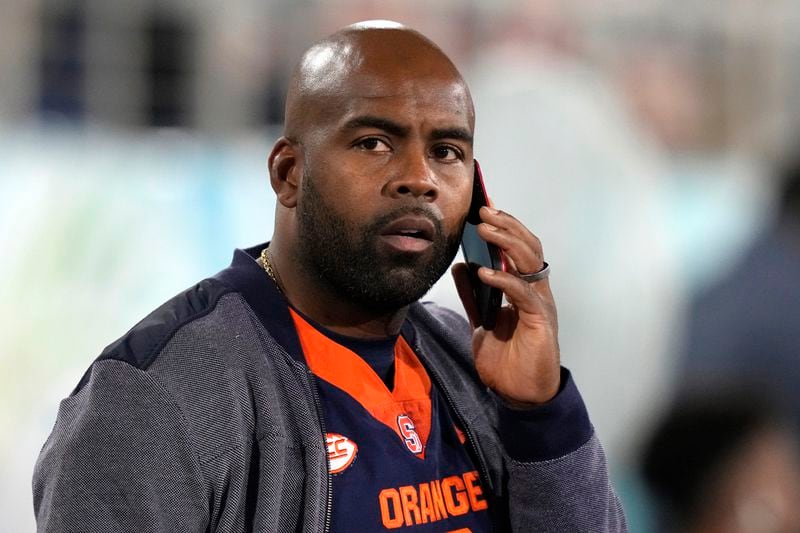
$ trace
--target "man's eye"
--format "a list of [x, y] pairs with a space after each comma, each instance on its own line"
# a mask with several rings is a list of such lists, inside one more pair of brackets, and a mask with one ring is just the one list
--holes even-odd
[[438, 159], [443, 160], [452, 161], [461, 159], [461, 154], [458, 150], [451, 146], [445, 145], [440, 145], [433, 148], [433, 155]]
[[356, 146], [362, 148], [363, 150], [377, 152], [386, 152], [390, 150], [390, 148], [385, 141], [378, 138], [371, 137], [362, 140], [357, 143]]

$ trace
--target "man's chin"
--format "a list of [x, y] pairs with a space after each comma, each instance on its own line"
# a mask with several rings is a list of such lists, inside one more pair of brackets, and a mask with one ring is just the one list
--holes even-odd
[[441, 275], [433, 271], [432, 265], [426, 262], [412, 262], [409, 264], [396, 264], [382, 270], [382, 276], [387, 282], [396, 285], [413, 286], [419, 284], [428, 284], [432, 286], [438, 279]]
[[363, 304], [383, 312], [396, 310], [406, 306], [416, 301], [429, 291], [434, 282], [430, 282], [425, 275], [430, 276], [430, 272], [423, 268], [402, 265], [385, 268], [377, 268], [367, 276], [362, 277], [352, 288], [349, 297], [359, 301]]
[[446, 271], [452, 261], [452, 256], [448, 262], [441, 242], [422, 252], [402, 252], [382, 246], [373, 241], [371, 246], [361, 249], [361, 253], [346, 264], [340, 263], [341, 267], [330, 279], [337, 278], [343, 289], [342, 296], [359, 302], [376, 310], [384, 312], [400, 309], [422, 298]]

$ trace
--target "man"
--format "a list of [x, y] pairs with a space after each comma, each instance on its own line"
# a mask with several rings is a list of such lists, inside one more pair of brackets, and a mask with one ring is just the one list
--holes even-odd
[[[501, 310], [495, 330], [474, 329], [450, 311], [417, 302], [450, 265], [458, 245], [472, 194], [474, 112], [467, 86], [449, 59], [422, 35], [396, 24], [372, 22], [351, 26], [309, 48], [294, 73], [287, 96], [285, 132], [269, 155], [270, 180], [277, 196], [276, 231], [269, 244], [235, 253], [232, 266], [169, 301], [104, 351], [60, 410], [55, 427], [42, 452], [34, 476], [34, 501], [40, 531], [491, 531], [624, 531], [624, 517], [608, 480], [603, 453], [569, 373], [559, 367], [555, 305], [545, 275], [541, 243], [518, 221], [501, 211], [483, 208], [480, 236], [504, 249], [510, 271], [481, 270], [480, 280], [503, 291], [511, 305]], [[468, 273], [462, 264], [452, 271], [469, 316], [477, 324]]]

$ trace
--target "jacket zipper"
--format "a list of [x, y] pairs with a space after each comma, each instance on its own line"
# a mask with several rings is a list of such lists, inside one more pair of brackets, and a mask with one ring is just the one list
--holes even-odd
[[[489, 475], [485, 459], [477, 446], [475, 437], [471, 429], [458, 409], [452, 397], [435, 370], [428, 365], [425, 365], [433, 378], [451, 410], [455, 414], [462, 426], [474, 456], [477, 460], [480, 473], [482, 478], [490, 489], [493, 489], [492, 481]], [[496, 527], [494, 516], [496, 510], [491, 513], [492, 518], [493, 528]], [[417, 346], [419, 354], [422, 351]]]
[[[324, 517], [324, 533], [328, 533], [330, 531], [332, 516], [332, 476], [330, 472], [330, 464], [325, 446], [323, 452], [325, 456], [326, 474], [326, 503]], [[326, 444], [326, 433], [321, 404], [319, 398], [314, 376], [309, 368], [305, 366], [305, 371], [309, 379], [309, 384], [318, 418], [322, 437], [322, 442]]]
[[[323, 443], [326, 443], [326, 433], [321, 404], [318, 394], [314, 376], [310, 369], [305, 365], [290, 358], [290, 363], [297, 368], [307, 376], [307, 383], [311, 392], [312, 397], [320, 428]], [[330, 472], [330, 465], [326, 447], [324, 447], [323, 452], [325, 456], [326, 480], [326, 502], [324, 516], [324, 526], [323, 533], [329, 533], [332, 519], [332, 476]]]

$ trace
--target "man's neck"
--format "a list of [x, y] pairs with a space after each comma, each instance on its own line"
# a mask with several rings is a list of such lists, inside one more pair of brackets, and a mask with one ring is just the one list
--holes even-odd
[[344, 299], [337, 293], [319, 281], [319, 278], [308, 275], [301, 267], [291, 268], [284, 259], [288, 256], [277, 246], [271, 244], [270, 262], [277, 275], [277, 281], [282, 292], [291, 305], [318, 324], [338, 334], [356, 338], [380, 338], [398, 335], [408, 312], [408, 306], [386, 313], [380, 313]]
[[287, 298], [291, 304], [301, 312], [322, 326], [336, 333], [350, 337], [366, 339], [391, 337], [399, 334], [407, 313], [407, 307], [388, 315], [377, 316], [356, 308], [349, 307], [339, 299], [332, 301], [332, 306], [326, 305], [325, 298], [315, 297], [310, 301], [302, 297], [293, 299], [291, 295], [286, 294]]

